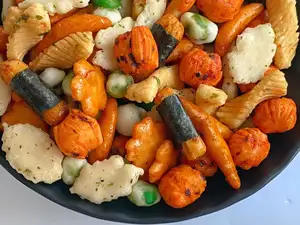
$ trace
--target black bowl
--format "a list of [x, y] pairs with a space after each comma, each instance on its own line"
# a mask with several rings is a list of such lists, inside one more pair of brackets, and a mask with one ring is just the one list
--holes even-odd
[[[36, 185], [28, 181], [14, 170], [13, 170], [5, 159], [5, 155], [1, 150], [0, 157], [0, 164], [12, 175], [22, 183], [31, 189], [58, 204], [70, 209], [96, 218], [113, 221], [120, 222], [143, 224], [162, 223], [174, 222], [191, 219], [223, 209], [253, 194], [262, 188], [282, 171], [298, 153], [300, 146], [300, 122], [296, 126], [292, 131], [282, 134], [270, 136], [271, 148], [270, 154], [266, 160], [257, 168], [246, 171], [239, 171], [242, 183], [241, 189], [237, 190], [233, 190], [226, 182], [223, 175], [219, 173], [213, 178], [208, 179], [208, 185], [207, 189], [201, 198], [193, 204], [183, 209], [174, 209], [167, 206], [163, 201], [159, 204], [153, 207], [147, 208], [139, 208], [130, 203], [126, 198], [119, 199], [110, 203], [105, 203], [101, 205], [96, 205], [81, 199], [75, 195], [71, 195], [67, 187], [61, 181], [51, 185], [41, 184]], [[298, 106], [300, 105], [300, 95], [298, 92], [300, 81], [300, 51], [297, 55], [293, 62], [293, 67], [284, 72], [289, 83], [289, 92], [288, 96], [294, 99]], [[300, 13], [300, 3], [297, 3], [298, 10]]]

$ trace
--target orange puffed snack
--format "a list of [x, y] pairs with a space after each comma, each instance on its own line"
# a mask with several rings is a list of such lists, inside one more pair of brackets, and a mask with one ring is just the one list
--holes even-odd
[[121, 135], [114, 138], [116, 139], [113, 140], [111, 152], [112, 155], [119, 155], [123, 157], [125, 157], [126, 153], [126, 147], [125, 149], [126, 144], [130, 139], [130, 137], [125, 136]]
[[182, 208], [187, 206], [191, 204], [201, 196], [204, 191], [206, 187], [206, 180], [202, 176], [200, 172], [187, 165], [179, 165], [179, 166], [171, 169], [167, 174], [163, 176], [159, 184], [158, 188], [161, 195], [165, 202], [170, 206], [174, 208]]
[[189, 85], [194, 88], [198, 88], [199, 84], [205, 84], [213, 86], [216, 86], [222, 78], [222, 64], [220, 56], [214, 53], [209, 54], [202, 50], [198, 48], [194, 48], [194, 49], [184, 56], [180, 63], [179, 69], [180, 79]]
[[254, 125], [265, 133], [269, 134], [270, 133], [280, 133], [288, 131], [294, 128], [297, 120], [297, 108], [295, 103], [292, 99], [286, 98], [274, 98], [276, 99], [271, 99], [264, 102], [259, 105], [255, 110], [255, 114], [253, 118]]
[[239, 130], [234, 134], [229, 141], [229, 147], [234, 161], [236, 165], [243, 169], [248, 170], [252, 168], [252, 167], [256, 167], [268, 156], [270, 148], [270, 143], [269, 143], [267, 135], [262, 132], [256, 128], [247, 128]]
[[60, 149], [65, 155], [70, 156], [77, 158], [86, 158], [89, 152], [94, 149], [98, 147], [103, 141], [101, 132], [100, 127], [96, 119], [85, 114], [79, 110], [73, 109], [67, 117], [59, 125], [54, 127], [53, 130], [55, 138], [56, 143]]
[[127, 142], [125, 147], [126, 149], [126, 157], [128, 161], [132, 162], [132, 164], [143, 169], [146, 175], [147, 175], [148, 170], [154, 161], [156, 156], [156, 153], [159, 147], [163, 142], [166, 138], [166, 131], [164, 125], [161, 123], [156, 123], [149, 117], [145, 117], [142, 121], [138, 123], [134, 126], [132, 134], [132, 138]]
[[84, 113], [90, 116], [94, 117], [98, 114], [99, 110], [103, 110], [106, 106], [107, 101], [107, 97], [105, 85], [105, 77], [103, 73], [99, 67], [92, 65], [85, 60], [79, 60], [74, 64], [73, 69], [75, 75], [71, 82], [71, 86], [72, 94], [73, 99], [81, 102], [82, 109]]
[[149, 180], [151, 183], [155, 183], [161, 179], [161, 178], [166, 172], [177, 164], [177, 160], [179, 153], [175, 148], [171, 140], [165, 140], [160, 146], [158, 150], [157, 151], [155, 160], [149, 169]]
[[38, 128], [41, 128], [43, 131], [48, 132], [49, 127], [33, 109], [23, 101], [18, 101], [20, 102], [14, 102], [9, 109], [1, 118], [0, 130], [3, 130], [2, 123], [7, 123], [8, 125], [23, 124], [29, 124]]
[[204, 155], [196, 160], [191, 161], [187, 160], [185, 156], [183, 155], [181, 155], [180, 159], [180, 163], [184, 164], [189, 165], [193, 168], [200, 171], [203, 176], [207, 177], [211, 177], [217, 172], [218, 168], [216, 164], [206, 152]]
[[158, 52], [157, 46], [155, 41], [149, 28], [145, 26], [139, 26], [132, 29], [132, 31], [124, 33], [117, 38], [115, 42], [114, 49], [114, 55], [121, 70], [126, 73], [132, 75], [135, 81], [141, 81], [148, 77], [159, 65]]
[[205, 16], [213, 22], [222, 23], [229, 20], [232, 20], [234, 17], [239, 11], [244, 1], [245, 0], [197, 0], [196, 3], [197, 8], [204, 13]]

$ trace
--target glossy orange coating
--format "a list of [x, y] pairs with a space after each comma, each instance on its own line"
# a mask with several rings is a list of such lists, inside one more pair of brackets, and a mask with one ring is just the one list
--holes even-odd
[[252, 28], [253, 28], [259, 25], [264, 24], [268, 22], [267, 14], [267, 10], [265, 10], [262, 12], [255, 18], [249, 23], [247, 27]]
[[240, 179], [239, 177], [233, 160], [228, 146], [226, 142], [219, 131], [217, 124], [215, 119], [207, 114], [208, 113], [203, 112], [201, 108], [183, 98], [180, 98], [184, 108], [191, 119], [196, 129], [201, 135], [205, 143], [207, 148], [207, 152], [212, 159], [218, 166], [225, 176], [228, 183], [235, 189], [239, 189], [241, 185]]
[[73, 109], [63, 122], [53, 128], [56, 143], [60, 149], [65, 155], [73, 157], [82, 159], [87, 157], [88, 153], [92, 150], [96, 148], [101, 144], [102, 144], [103, 140], [99, 124], [98, 124], [97, 120], [85, 114], [79, 110]]
[[159, 147], [167, 137], [166, 131], [164, 125], [160, 123], [156, 123], [149, 117], [145, 117], [142, 121], [138, 123], [134, 126], [132, 134], [132, 138], [127, 142], [125, 147], [126, 149], [126, 157], [128, 161], [132, 162], [132, 164], [143, 169], [147, 177], [148, 170], [154, 161], [156, 156], [157, 151]]
[[98, 113], [99, 110], [103, 110], [106, 106], [107, 100], [107, 96], [105, 86], [105, 77], [103, 73], [99, 67], [92, 65], [85, 60], [79, 60], [74, 64], [73, 69], [75, 75], [71, 82], [72, 96], [74, 100], [81, 102], [82, 109], [84, 113], [90, 116], [95, 117]]
[[61, 20], [52, 27], [50, 32], [46, 35], [44, 37], [32, 50], [30, 56], [31, 60], [33, 60], [42, 52], [50, 46], [60, 40], [74, 33], [79, 32], [97, 32], [101, 29], [104, 29], [109, 27], [112, 25], [110, 20], [106, 18], [95, 15], [89, 14], [76, 14]]
[[191, 161], [187, 160], [185, 156], [183, 155], [181, 155], [180, 159], [180, 163], [188, 165], [195, 169], [200, 171], [203, 176], [207, 177], [211, 177], [217, 172], [218, 168], [214, 161], [211, 158], [207, 152], [206, 154], [199, 158], [195, 160]]
[[39, 116], [32, 108], [23, 101], [19, 101], [21, 102], [13, 102], [11, 106], [7, 112], [1, 117], [1, 121], [0, 130], [4, 131], [3, 130], [2, 123], [7, 123], [8, 125], [23, 124], [29, 124], [35, 127], [40, 128], [44, 131], [48, 132], [49, 127]]
[[8, 61], [1, 62], [0, 65], [0, 76], [2, 76], [4, 82], [8, 85], [10, 85], [11, 79], [15, 76], [20, 72], [23, 71], [29, 67], [23, 62], [18, 60], [6, 60]]
[[53, 126], [57, 125], [63, 121], [68, 115], [69, 111], [68, 105], [64, 101], [60, 101], [57, 105], [52, 108], [48, 110], [44, 111], [42, 116], [45, 122], [51, 126]]
[[171, 14], [166, 14], [162, 16], [156, 23], [162, 26], [166, 32], [177, 40], [179, 41], [183, 38], [184, 32], [184, 27], [182, 23], [174, 16]]
[[165, 202], [170, 206], [174, 208], [183, 208], [191, 204], [199, 198], [205, 190], [206, 186], [206, 181], [198, 170], [193, 169], [187, 165], [180, 165], [171, 169], [167, 174], [163, 176], [159, 184], [158, 188], [161, 195]]
[[199, 84], [205, 84], [213, 86], [216, 86], [222, 78], [222, 64], [220, 56], [214, 53], [209, 53], [209, 54], [202, 50], [198, 48], [194, 48], [194, 49], [184, 56], [179, 65], [179, 71], [180, 79], [187, 84], [194, 88], [198, 88]]
[[9, 35], [4, 32], [4, 30], [3, 26], [0, 26], [0, 53], [5, 54], [6, 54], [6, 46], [8, 42], [8, 37]]
[[87, 6], [87, 7], [79, 9], [80, 8], [75, 8], [64, 14], [56, 14], [52, 16], [50, 16], [50, 20], [52, 26], [53, 25], [59, 21], [65, 18], [69, 17], [73, 15], [86, 14], [92, 14], [94, 10], [94, 8], [92, 4], [91, 4]]
[[288, 98], [275, 98], [266, 101], [262, 103], [255, 109], [255, 113], [253, 119], [254, 125], [262, 131], [267, 134], [272, 133], [282, 133], [293, 129], [297, 121], [297, 107], [295, 103], [292, 99]]
[[176, 166], [178, 158], [179, 152], [175, 148], [171, 140], [165, 140], [159, 147], [156, 153], [156, 155], [155, 160], [149, 169], [149, 181], [150, 183], [154, 183], [158, 182], [165, 173], [172, 168]]
[[270, 148], [270, 144], [266, 135], [257, 128], [246, 128], [239, 130], [233, 135], [229, 141], [229, 145], [232, 156], [236, 165], [243, 169], [248, 170], [252, 168], [252, 167], [256, 167], [268, 156]]
[[171, 1], [167, 7], [164, 14], [171, 14], [176, 17], [178, 18], [184, 13], [190, 10], [194, 4], [196, 0], [171, 0]]
[[126, 136], [120, 135], [116, 137], [115, 137], [113, 141], [112, 146], [111, 153], [114, 155], [119, 155], [123, 157], [125, 157], [126, 153], [126, 147], [125, 149], [126, 144], [130, 139], [131, 138]]
[[12, 92], [11, 96], [12, 100], [12, 101], [16, 102], [20, 102], [24, 100], [20, 97], [20, 96], [15, 93], [17, 92]]
[[257, 3], [253, 3], [246, 5], [241, 7], [241, 8], [237, 15], [235, 15], [233, 19], [229, 21], [226, 22], [219, 27], [219, 31], [215, 41], [215, 52], [222, 57], [227, 53], [233, 42], [237, 37], [240, 33], [242, 33], [251, 21], [255, 18], [262, 12], [263, 12], [264, 8], [263, 4]]
[[217, 23], [222, 23], [233, 19], [235, 15], [239, 12], [240, 9], [243, 4], [244, 0], [197, 0], [196, 3], [197, 8], [210, 20]]
[[159, 64], [158, 55], [158, 51], [156, 43], [149, 28], [145, 26], [140, 26], [138, 27], [134, 27], [131, 32], [127, 32], [121, 35], [116, 39], [114, 47], [114, 55], [121, 70], [126, 73], [132, 75], [136, 82], [141, 81], [147, 78], [157, 68]]
[[103, 143], [100, 145], [93, 151], [89, 154], [88, 160], [90, 164], [92, 164], [97, 161], [101, 161], [107, 158], [111, 150], [115, 134], [117, 120], [118, 114], [118, 105], [117, 100], [113, 98], [109, 98], [107, 102], [106, 108], [105, 108], [98, 121], [99, 124], [101, 129], [103, 139]]
[[170, 56], [167, 58], [166, 63], [169, 64], [175, 64], [179, 62], [186, 54], [192, 50], [194, 46], [192, 42], [187, 38], [184, 37], [178, 44], [172, 52]]

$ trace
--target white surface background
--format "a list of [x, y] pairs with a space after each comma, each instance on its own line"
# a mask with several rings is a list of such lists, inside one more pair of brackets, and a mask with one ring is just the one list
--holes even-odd
[[[300, 154], [283, 172], [264, 188], [253, 196], [226, 209], [200, 218], [176, 224], [177, 225], [271, 225], [300, 225], [300, 219]], [[96, 224], [101, 225], [107, 224], [112, 225], [118, 225], [116, 223], [98, 220], [69, 210], [53, 203], [24, 186], [16, 180], [0, 166], [0, 225], [92, 225]]]

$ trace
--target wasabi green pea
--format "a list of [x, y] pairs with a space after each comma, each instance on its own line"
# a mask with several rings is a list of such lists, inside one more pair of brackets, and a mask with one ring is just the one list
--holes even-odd
[[127, 75], [119, 71], [115, 71], [117, 72], [112, 73], [109, 77], [106, 85], [107, 93], [111, 96], [115, 98], [123, 98], [126, 94], [126, 93], [128, 86], [134, 83], [132, 76]]
[[63, 170], [62, 179], [64, 183], [68, 185], [72, 185], [77, 177], [78, 177], [82, 168], [87, 164], [87, 160], [85, 159], [78, 159], [70, 157], [65, 157], [62, 164]]
[[205, 17], [204, 17], [199, 14], [190, 12], [185, 12], [181, 17], [181, 21], [185, 29], [186, 34], [191, 40], [193, 42], [196, 44], [202, 44], [211, 43], [215, 40], [218, 33], [218, 26], [214, 23], [209, 20]]
[[74, 76], [74, 73], [73, 72], [69, 72], [65, 78], [63, 80], [62, 85], [62, 89], [65, 95], [70, 96], [72, 96], [71, 83], [72, 80]]
[[132, 192], [128, 197], [129, 200], [134, 204], [140, 207], [148, 207], [156, 204], [160, 202], [161, 198], [158, 188], [154, 185], [140, 180], [133, 186], [133, 190]]

